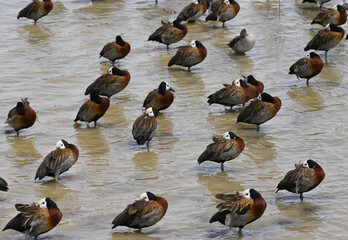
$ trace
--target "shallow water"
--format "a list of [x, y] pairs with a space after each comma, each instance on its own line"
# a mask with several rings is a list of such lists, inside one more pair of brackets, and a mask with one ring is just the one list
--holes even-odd
[[[4, 122], [10, 109], [23, 97], [27, 97], [39, 118], [32, 128], [23, 130], [18, 138], [5, 123], [1, 123], [0, 146], [1, 155], [0, 176], [8, 181], [10, 192], [0, 192], [0, 225], [1, 229], [16, 213], [14, 203], [31, 203], [49, 195], [56, 202], [63, 213], [63, 219], [57, 227], [39, 239], [228, 239], [241, 238], [235, 229], [230, 229], [218, 223], [209, 224], [210, 217], [216, 212], [214, 195], [253, 187], [261, 193], [268, 205], [263, 217], [244, 228], [242, 239], [344, 239], [348, 233], [345, 222], [347, 207], [347, 157], [346, 138], [347, 134], [348, 92], [344, 76], [348, 73], [346, 66], [348, 49], [345, 40], [330, 51], [323, 70], [319, 75], [310, 80], [310, 87], [288, 74], [288, 68], [298, 59], [307, 55], [302, 49], [321, 27], [308, 24], [320, 9], [316, 6], [295, 1], [281, 1], [281, 12], [278, 18], [278, 1], [239, 1], [241, 9], [236, 18], [226, 23], [225, 29], [218, 23], [200, 21], [188, 25], [189, 30], [186, 37], [167, 51], [164, 45], [147, 41], [148, 36], [159, 26], [162, 19], [173, 20], [188, 1], [160, 1], [157, 7], [152, 0], [128, 1], [55, 1], [54, 10], [35, 25], [31, 19], [16, 19], [18, 11], [30, 1], [0, 2], [0, 13], [2, 40], [0, 44], [1, 67], [0, 74], [0, 115]], [[133, 46], [129, 55], [115, 64], [122, 69], [127, 69], [131, 74], [131, 81], [125, 90], [111, 98], [111, 106], [96, 128], [86, 129], [86, 124], [74, 125], [73, 121], [80, 106], [88, 98], [82, 94], [88, 85], [111, 67], [110, 62], [98, 58], [100, 49], [119, 34]], [[250, 74], [264, 83], [266, 92], [281, 99], [283, 105], [276, 117], [262, 125], [258, 133], [253, 126], [235, 123], [241, 107], [231, 112], [218, 105], [207, 106], [206, 97], [234, 79]], [[132, 123], [141, 113], [141, 105], [148, 92], [158, 86], [162, 80], [169, 82], [176, 91], [174, 104], [159, 115], [160, 128], [158, 133], [150, 143], [150, 150], [136, 144], [131, 135]], [[167, 214], [159, 223], [141, 232], [122, 227], [111, 230], [111, 223], [115, 216], [144, 191], [150, 191], [166, 198], [169, 204]], [[304, 202], [300, 201], [297, 195], [283, 191], [275, 194], [276, 185], [294, 164], [309, 158], [316, 160], [325, 170], [326, 178], [316, 189], [304, 194]], [[59, 139], [64, 139], [79, 146], [80, 154], [77, 163], [56, 182], [47, 177], [42, 181], [33, 181], [37, 167]], [[235, 160], [225, 163], [225, 172], [220, 172], [219, 164], [206, 162], [198, 166], [197, 159], [215, 135], [220, 135], [230, 130], [243, 138], [246, 144], [244, 151]], [[168, 60], [175, 54], [175, 47], [185, 44], [194, 39], [200, 40], [208, 50], [208, 57], [190, 72], [178, 66], [167, 67]], [[253, 49], [245, 55], [236, 55], [225, 45], [245, 27], [257, 38]], [[0, 233], [1, 239], [20, 239], [22, 234], [10, 230]], [[333, 0], [325, 6], [331, 6], [340, 2]]]

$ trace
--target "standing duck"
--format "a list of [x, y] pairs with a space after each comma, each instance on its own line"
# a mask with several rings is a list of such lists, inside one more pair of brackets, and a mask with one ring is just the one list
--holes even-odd
[[244, 140], [232, 132], [230, 131], [224, 133], [222, 137], [213, 137], [214, 143], [209, 144], [204, 152], [199, 156], [198, 160], [197, 160], [199, 164], [206, 161], [211, 161], [221, 163], [221, 171], [224, 171], [224, 162], [232, 160], [238, 156], [244, 149], [245, 145]]
[[147, 147], [148, 147], [151, 140], [156, 134], [158, 130], [159, 123], [157, 119], [157, 111], [151, 107], [150, 107], [146, 109], [145, 113], [144, 113], [136, 119], [133, 125], [132, 132], [133, 137], [137, 142], [138, 145], [143, 145], [146, 141], [147, 143]]
[[145, 193], [141, 194], [140, 199], [129, 205], [125, 208], [123, 212], [118, 215], [112, 222], [114, 228], [118, 226], [124, 226], [132, 228], [139, 229], [152, 226], [162, 219], [166, 212], [168, 207], [168, 203], [163, 197], [157, 196], [150, 192]]
[[116, 36], [116, 40], [117, 41], [108, 43], [105, 45], [100, 53], [100, 57], [98, 58], [104, 57], [108, 59], [113, 62], [118, 59], [121, 59], [125, 57], [130, 51], [131, 47], [129, 43], [123, 40], [121, 36], [117, 35], [119, 36]]
[[168, 64], [169, 67], [175, 64], [176, 65], [185, 66], [183, 67], [188, 67], [188, 71], [190, 71], [190, 68], [195, 65], [203, 61], [205, 58], [207, 54], [207, 50], [206, 49], [200, 41], [196, 40], [192, 41], [191, 41], [190, 45], [186, 46], [182, 46], [178, 47], [178, 49], [176, 53], [171, 59]]
[[193, 0], [189, 5], [185, 6], [182, 10], [178, 15], [176, 19], [179, 22], [185, 21], [190, 22], [194, 22], [199, 19], [199, 17], [203, 15], [206, 12], [207, 8], [207, 4], [206, 0]]
[[240, 33], [240, 36], [238, 36], [231, 40], [227, 45], [235, 51], [235, 52], [243, 54], [253, 48], [255, 44], [255, 39], [253, 35], [246, 32], [246, 29], [242, 29]]
[[143, 103], [143, 108], [148, 109], [146, 108], [152, 107], [156, 109], [156, 111], [160, 111], [165, 109], [167, 108], [171, 105], [174, 100], [174, 96], [173, 92], [175, 92], [175, 91], [170, 85], [168, 82], [162, 81], [159, 86], [158, 89], [155, 89], [148, 94]]
[[21, 102], [17, 102], [17, 103], [16, 107], [15, 107], [9, 111], [8, 116], [6, 121], [9, 125], [11, 127], [17, 132], [17, 137], [19, 134], [19, 130], [30, 127], [35, 123], [36, 119], [36, 112], [30, 107], [29, 103], [25, 97]]
[[116, 67], [111, 67], [106, 74], [104, 74], [98, 78], [91, 84], [88, 86], [85, 92], [85, 95], [91, 94], [93, 92], [103, 96], [107, 96], [109, 98], [113, 95], [118, 93], [124, 89], [128, 84], [131, 78], [130, 73], [126, 70], [120, 70], [120, 69]]
[[347, 15], [346, 11], [341, 5], [337, 5], [337, 10], [329, 8], [330, 9], [324, 9], [315, 17], [311, 23], [312, 24], [319, 24], [325, 27], [328, 24], [333, 23], [337, 25], [341, 25], [345, 24], [347, 19]]
[[30, 237], [36, 237], [51, 230], [59, 223], [62, 218], [62, 214], [54, 201], [53, 201], [48, 197], [40, 200], [37, 205], [33, 202], [31, 205], [27, 204], [15, 204], [16, 209], [20, 212], [11, 220], [10, 220], [2, 231], [9, 229], [15, 230], [25, 234], [25, 239], [28, 239]]
[[47, 155], [42, 162], [37, 170], [35, 178], [35, 181], [38, 177], [40, 181], [42, 179], [46, 176], [54, 177], [57, 182], [59, 175], [69, 170], [76, 162], [79, 156], [79, 151], [77, 147], [73, 144], [69, 143], [64, 140], [59, 140], [56, 144], [56, 149]]
[[234, 105], [243, 104], [249, 101], [251, 96], [249, 87], [245, 82], [245, 81], [241, 79], [238, 79], [234, 81], [232, 85], [230, 84], [224, 84], [225, 87], [212, 94], [208, 96], [208, 101], [209, 105], [214, 104], [212, 103], [220, 104], [226, 106], [230, 106], [231, 110]]
[[25, 17], [29, 19], [33, 19], [36, 25], [37, 20], [44, 16], [46, 16], [53, 8], [53, 2], [52, 4], [51, 0], [43, 0], [42, 2], [38, 0], [34, 0], [30, 3], [18, 13], [17, 19], [22, 18], [20, 17]]
[[307, 79], [306, 83], [308, 87], [309, 85], [309, 79], [319, 74], [323, 68], [323, 63], [320, 57], [315, 52], [311, 52], [309, 56], [309, 58], [302, 58], [297, 61], [291, 66], [289, 70], [289, 74], [295, 74], [299, 80], [299, 78], [305, 78]]
[[237, 118], [237, 123], [240, 122], [248, 123], [257, 125], [257, 130], [259, 130], [259, 125], [269, 120], [275, 116], [281, 107], [281, 100], [277, 97], [273, 97], [267, 93], [264, 92], [260, 95], [261, 99], [256, 99], [253, 101], [246, 107], [240, 113]]
[[260, 193], [255, 190], [256, 189], [251, 188], [246, 190], [242, 192], [238, 192], [238, 191], [234, 194], [218, 194], [214, 197], [224, 201], [215, 206], [220, 210], [215, 214], [213, 215], [209, 222], [212, 223], [217, 221], [227, 226], [232, 227], [239, 227], [239, 234], [242, 234], [242, 230], [244, 226], [260, 218], [263, 214], [267, 206], [266, 202], [262, 197]]
[[74, 122], [81, 121], [83, 121], [87, 123], [87, 128], [89, 128], [89, 123], [93, 121], [95, 126], [97, 125], [97, 120], [101, 118], [105, 113], [109, 107], [110, 103], [110, 101], [108, 98], [100, 97], [96, 92], [92, 92], [90, 95], [90, 100], [86, 101], [80, 108]]
[[325, 52], [325, 59], [327, 59], [327, 52], [338, 44], [344, 36], [345, 32], [343, 28], [336, 25], [337, 24], [330, 23], [329, 28], [329, 29], [326, 28], [321, 30], [314, 36], [312, 40], [309, 41], [307, 45], [304, 49], [304, 51], [307, 51], [311, 49], [318, 50], [324, 50]]
[[320, 165], [316, 162], [310, 159], [295, 165], [295, 169], [288, 172], [283, 179], [278, 183], [276, 194], [280, 190], [286, 190], [290, 192], [300, 194], [300, 199], [303, 200], [303, 193], [311, 190], [318, 186], [322, 181], [325, 177], [324, 171]]
[[216, 5], [213, 7], [212, 5], [212, 12], [207, 16], [205, 20], [208, 21], [210, 20], [215, 21], [219, 20], [218, 21], [222, 22], [222, 26], [224, 27], [225, 22], [230, 20], [234, 18], [238, 13], [240, 9], [240, 7], [238, 3], [234, 0], [224, 0], [223, 3]]
[[162, 26], [155, 31], [154, 33], [149, 36], [148, 41], [156, 41], [167, 45], [167, 50], [169, 47], [169, 45], [177, 42], [183, 39], [186, 35], [188, 30], [185, 24], [180, 24], [179, 20], [174, 20], [172, 24], [169, 23], [171, 22], [163, 21], [162, 22]]
[[8, 189], [8, 184], [7, 183], [4, 179], [0, 177], [0, 190], [3, 191], [8, 191], [9, 187]]

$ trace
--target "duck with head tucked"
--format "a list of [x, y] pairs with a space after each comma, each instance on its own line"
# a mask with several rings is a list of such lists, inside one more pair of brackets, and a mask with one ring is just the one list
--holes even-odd
[[157, 119], [157, 112], [155, 108], [150, 107], [146, 109], [146, 110], [142, 115], [137, 118], [133, 124], [132, 133], [133, 137], [137, 142], [138, 145], [142, 145], [146, 143], [147, 141], [147, 148], [149, 145], [149, 143], [153, 137], [157, 134], [159, 123]]
[[79, 121], [83, 121], [87, 123], [87, 128], [89, 128], [89, 124], [90, 122], [94, 122], [94, 126], [98, 125], [97, 124], [97, 120], [99, 120], [105, 113], [108, 109], [110, 104], [110, 102], [109, 98], [101, 97], [95, 92], [90, 93], [90, 100], [87, 100], [80, 108], [74, 121], [75, 122]]
[[175, 91], [170, 85], [168, 82], [162, 81], [157, 89], [155, 89], [148, 93], [148, 94], [143, 103], [143, 108], [147, 109], [147, 108], [151, 107], [159, 111], [167, 109], [173, 102], [174, 100], [174, 96], [173, 92], [175, 92]]
[[47, 15], [53, 8], [53, 2], [52, 4], [51, 0], [43, 0], [42, 2], [38, 0], [34, 0], [30, 3], [18, 13], [17, 19], [22, 18], [20, 17], [25, 17], [29, 19], [33, 19], [35, 24], [36, 24], [37, 20]]
[[233, 194], [218, 194], [214, 197], [223, 201], [216, 206], [220, 210], [212, 216], [209, 222], [212, 223], [217, 221], [224, 225], [231, 227], [239, 227], [239, 234], [242, 234], [242, 229], [248, 224], [260, 218], [263, 214], [267, 206], [266, 202], [263, 198], [260, 193], [255, 190], [256, 189], [251, 188], [246, 190], [242, 192], [237, 192]]
[[42, 179], [46, 176], [54, 177], [57, 182], [59, 175], [69, 170], [76, 162], [79, 156], [79, 151], [77, 147], [73, 144], [69, 143], [62, 139], [56, 143], [56, 150], [53, 151], [46, 156], [38, 168], [36, 173], [35, 181], [38, 177], [40, 181]]
[[299, 78], [307, 78], [306, 83], [308, 87], [309, 85], [309, 80], [313, 77], [319, 74], [323, 68], [324, 65], [320, 57], [315, 52], [311, 52], [308, 57], [297, 60], [289, 69], [289, 74], [295, 74], [299, 80]]
[[36, 240], [36, 237], [53, 229], [59, 223], [62, 218], [62, 214], [57, 205], [57, 204], [48, 197], [39, 200], [38, 204], [32, 203], [31, 205], [27, 204], [15, 204], [15, 208], [20, 212], [14, 218], [10, 220], [2, 231], [4, 231], [8, 229], [12, 229], [19, 232], [25, 234], [25, 239], [34, 237]]
[[131, 77], [129, 72], [126, 70], [122, 70], [114, 66], [109, 69], [107, 73], [102, 75], [98, 78], [91, 84], [88, 86], [85, 92], [85, 95], [91, 94], [93, 92], [103, 96], [107, 96], [109, 98], [113, 95], [118, 93], [120, 92], [125, 88], [126, 88], [129, 82]]
[[312, 24], [319, 24], [325, 27], [328, 24], [333, 23], [337, 25], [341, 25], [345, 24], [347, 19], [347, 15], [346, 11], [341, 5], [337, 5], [337, 10], [333, 9], [330, 8], [321, 10], [321, 12], [315, 17], [311, 23]]
[[256, 124], [257, 128], [258, 131], [259, 129], [259, 125], [269, 120], [275, 116], [281, 107], [281, 100], [277, 97], [273, 97], [267, 93], [263, 92], [260, 96], [260, 99], [256, 99], [252, 101], [251, 102], [248, 106], [244, 108], [242, 112], [241, 111], [237, 118], [237, 123], [241, 122], [253, 124]]
[[125, 210], [115, 218], [112, 223], [114, 228], [118, 226], [124, 226], [137, 229], [141, 229], [147, 227], [149, 227], [155, 224], [162, 219], [166, 212], [168, 207], [168, 202], [163, 197], [157, 196], [150, 192], [145, 192], [140, 195], [140, 200], [138, 200], [133, 203], [128, 205]]
[[201, 154], [197, 160], [199, 164], [206, 161], [211, 161], [221, 163], [221, 171], [224, 171], [224, 162], [232, 160], [238, 156], [244, 149], [245, 145], [244, 140], [232, 132], [230, 131], [224, 133], [222, 137], [213, 137], [213, 142], [207, 146], [205, 151]]
[[162, 26], [155, 31], [154, 33], [149, 36], [148, 41], [156, 41], [160, 43], [166, 44], [168, 49], [170, 44], [172, 44], [178, 42], [183, 39], [186, 35], [188, 30], [186, 26], [187, 25], [181, 24], [178, 20], [174, 20], [172, 24], [170, 22], [166, 21], [162, 21]]
[[322, 182], [325, 177], [325, 172], [319, 164], [313, 160], [309, 159], [309, 160], [295, 164], [295, 169], [288, 172], [282, 180], [278, 183], [276, 194], [280, 190], [286, 190], [290, 192], [300, 194], [300, 199], [303, 200], [303, 193], [308, 192], [315, 188]]
[[304, 49], [304, 51], [307, 51], [311, 49], [318, 50], [324, 50], [325, 52], [325, 59], [327, 59], [327, 54], [330, 49], [334, 47], [341, 41], [344, 36], [345, 32], [343, 28], [338, 26], [334, 23], [330, 23], [328, 27], [319, 31], [307, 44], [307, 45]]
[[238, 13], [240, 9], [240, 7], [238, 3], [234, 0], [225, 0], [221, 3], [215, 4], [213, 4], [211, 10], [212, 12], [206, 17], [206, 21], [212, 20], [213, 21], [218, 21], [222, 22], [222, 26], [224, 27], [225, 22], [230, 20], [234, 18]]
[[17, 105], [9, 111], [8, 116], [6, 121], [9, 125], [11, 127], [17, 132], [17, 137], [19, 134], [19, 130], [30, 127], [35, 123], [36, 119], [36, 112], [30, 107], [29, 103], [25, 97], [21, 102], [17, 102]]
[[205, 59], [207, 55], [207, 51], [205, 47], [201, 42], [197, 40], [192, 40], [189, 45], [185, 46], [180, 46], [177, 51], [175, 55], [171, 58], [168, 64], [168, 68], [169, 67], [175, 64], [181, 66], [188, 67], [188, 71], [190, 71], [190, 68], [195, 65], [201, 62]]
[[206, 11], [208, 6], [206, 0], [193, 0], [190, 4], [184, 7], [178, 15], [176, 19], [179, 22], [185, 21], [190, 22], [194, 22], [199, 19], [199, 17], [203, 15]]
[[119, 35], [117, 36], [116, 37], [116, 41], [114, 42], [107, 43], [103, 48], [100, 53], [100, 57], [98, 58], [104, 57], [108, 59], [113, 62], [115, 62], [115, 60], [125, 58], [123, 57], [127, 56], [130, 51], [131, 47], [129, 43], [123, 40], [121, 36]]

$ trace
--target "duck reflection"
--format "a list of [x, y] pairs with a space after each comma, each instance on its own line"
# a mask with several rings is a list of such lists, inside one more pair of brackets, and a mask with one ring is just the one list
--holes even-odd
[[[145, 233], [139, 230], [135, 230], [137, 231], [129, 232], [113, 232], [112, 235], [112, 239], [116, 240], [120, 239], [127, 240], [159, 240], [162, 238], [148, 236], [147, 233]], [[151, 234], [153, 233], [152, 231]]]
[[304, 86], [302, 87], [291, 87], [289, 91], [287, 93], [291, 98], [297, 102], [308, 111], [316, 111], [324, 109], [325, 105], [324, 106], [324, 101], [320, 93], [315, 90], [315, 89], [311, 87]]
[[228, 112], [223, 111], [218, 114], [211, 112], [209, 112], [208, 117], [207, 119], [215, 133], [216, 134], [222, 134], [227, 131], [237, 131], [236, 134], [239, 135], [238, 129], [238, 125], [236, 123], [237, 121], [237, 117], [242, 108], [243, 107], [239, 108], [237, 107], [236, 109], [232, 111], [226, 110]]
[[[70, 176], [66, 175], [62, 177], [61, 176], [62, 181], [56, 181], [52, 179], [48, 181], [44, 181], [35, 183], [34, 189], [36, 197], [37, 196], [48, 196], [53, 199], [57, 202], [75, 202], [75, 198], [80, 195], [80, 191], [71, 189], [71, 187], [67, 187], [69, 186], [63, 184], [62, 182], [67, 182], [69, 181], [68, 177]], [[68, 207], [64, 204], [65, 208], [67, 208]]]
[[252, 55], [253, 49], [248, 52], [244, 54], [234, 52], [233, 50], [229, 49], [229, 57], [235, 61], [233, 62], [237, 65], [233, 68], [238, 71], [234, 72], [234, 75], [240, 76], [244, 75], [248, 75], [250, 73], [245, 73], [246, 68], [247, 70], [251, 72], [254, 68], [254, 62], [252, 57], [248, 55]]
[[132, 160], [135, 166], [135, 168], [144, 171], [154, 171], [158, 170], [158, 161], [159, 157], [158, 153], [148, 151], [146, 152], [139, 152], [135, 154], [132, 158]]
[[246, 140], [246, 149], [242, 153], [247, 156], [252, 162], [252, 164], [258, 166], [258, 169], [266, 168], [263, 170], [268, 172], [269, 166], [263, 166], [263, 163], [268, 162], [275, 160], [278, 153], [276, 150], [276, 146], [274, 142], [276, 142], [276, 138], [271, 137], [273, 136], [262, 132], [252, 131], [246, 129], [242, 130], [238, 130], [240, 137]]
[[174, 143], [178, 141], [179, 141], [178, 137], [173, 136], [173, 126], [174, 126], [169, 116], [159, 113], [157, 118], [159, 122], [159, 128], [158, 132], [155, 137], [157, 138], [158, 144], [162, 149], [165, 148], [168, 150], [168, 149], [172, 149]]
[[222, 171], [212, 175], [205, 173], [199, 173], [197, 174], [197, 178], [198, 182], [207, 188], [211, 193], [210, 195], [214, 201], [219, 202], [213, 197], [217, 194], [222, 193], [232, 193], [239, 190], [244, 190], [244, 183], [241, 181], [239, 181], [234, 178], [230, 176], [229, 176], [227, 171]]
[[37, 150], [34, 145], [33, 140], [34, 142], [34, 137], [9, 137], [8, 139], [7, 137], [8, 144], [12, 147], [8, 151], [4, 153], [5, 156], [14, 160], [12, 161], [16, 163], [16, 167], [22, 167], [31, 164], [35, 164], [37, 160], [43, 157]]
[[30, 24], [32, 25], [27, 25], [21, 26], [17, 28], [20, 35], [22, 35], [27, 39], [29, 43], [40, 46], [40, 51], [46, 49], [42, 47], [47, 46], [50, 42], [50, 36], [51, 38], [54, 34], [49, 28], [41, 26], [37, 24]]
[[[284, 218], [279, 219], [281, 225], [285, 225], [285, 228], [291, 231], [302, 232], [313, 232], [321, 226], [322, 221], [318, 214], [321, 209], [321, 207], [313, 203], [305, 201], [301, 202], [297, 196], [293, 199], [298, 202], [290, 201], [285, 201], [283, 197], [282, 199], [278, 198], [274, 201], [279, 211], [281, 216], [286, 217], [287, 220], [284, 220]], [[303, 228], [304, 224], [307, 227]]]
[[104, 134], [98, 129], [94, 128], [84, 129], [78, 128], [77, 131], [76, 136], [77, 140], [77, 144], [81, 152], [85, 155], [84, 158], [85, 158], [87, 162], [85, 163], [89, 164], [89, 160], [93, 161], [93, 165], [98, 164], [105, 164], [108, 162], [108, 158], [103, 156], [105, 156], [109, 153], [110, 149], [109, 144], [108, 146], [108, 141], [106, 141]]

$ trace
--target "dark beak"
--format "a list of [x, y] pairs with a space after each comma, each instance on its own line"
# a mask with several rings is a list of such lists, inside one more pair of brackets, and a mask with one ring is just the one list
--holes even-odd
[[173, 92], [177, 92], [172, 88], [168, 89]]

